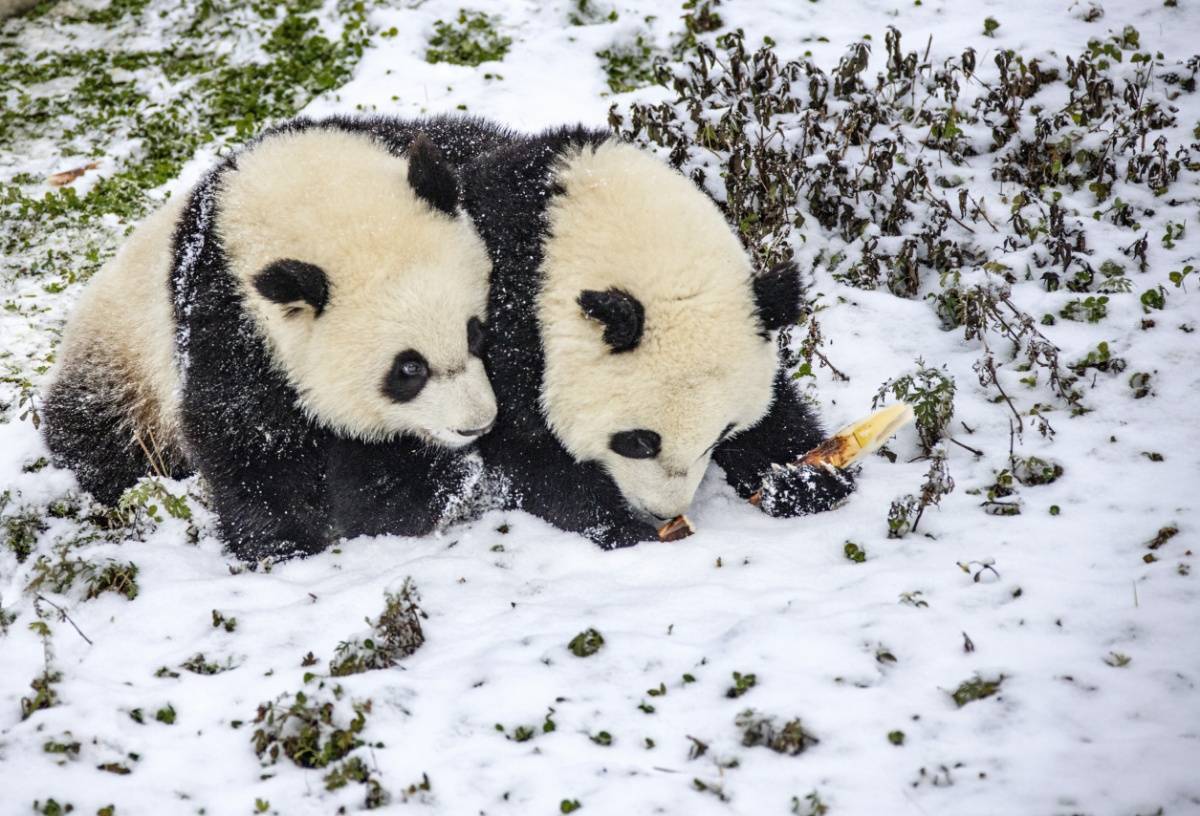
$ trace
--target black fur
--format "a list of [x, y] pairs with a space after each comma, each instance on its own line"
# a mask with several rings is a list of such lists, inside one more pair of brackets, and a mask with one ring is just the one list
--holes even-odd
[[[489, 305], [487, 367], [500, 408], [495, 429], [479, 442], [485, 461], [508, 484], [507, 507], [529, 511], [562, 529], [582, 533], [608, 549], [657, 539], [656, 528], [630, 510], [611, 478], [596, 463], [575, 461], [552, 433], [539, 407], [545, 361], [535, 305], [542, 283], [543, 244], [550, 239], [544, 217], [549, 199], [567, 193], [550, 177], [556, 160], [569, 151], [592, 148], [613, 137], [608, 133], [578, 127], [557, 129], [526, 139], [504, 134], [508, 142], [466, 166], [463, 178], [463, 201], [487, 246], [494, 265]], [[781, 476], [770, 465], [792, 461], [822, 439], [821, 428], [781, 372], [776, 384], [776, 401], [767, 417], [755, 428], [718, 444], [714, 455], [730, 482], [744, 498], [763, 490], [762, 509], [776, 516], [825, 510], [852, 489], [852, 481], [845, 475], [786, 470]], [[796, 321], [801, 303], [800, 283], [793, 267], [775, 269], [755, 281], [754, 294], [764, 327], [773, 329]], [[605, 339], [618, 352], [641, 334], [641, 303], [636, 317], [612, 307], [610, 293], [592, 292], [579, 297], [586, 314], [606, 322]]]
[[408, 163], [408, 181], [417, 196], [441, 212], [453, 216], [458, 206], [459, 192], [458, 180], [449, 166], [442, 160], [441, 153], [424, 133], [418, 133], [412, 140], [406, 152]]
[[766, 330], [771, 331], [798, 323], [802, 306], [803, 289], [798, 268], [795, 263], [789, 261], [777, 265], [770, 270], [754, 277], [753, 288], [757, 312]]
[[589, 318], [601, 322], [604, 326], [603, 340], [611, 349], [612, 353], [626, 352], [635, 349], [640, 342], [644, 326], [644, 307], [634, 296], [620, 289], [613, 288], [605, 291], [586, 290], [581, 293], [577, 300], [584, 314]]
[[255, 276], [254, 282], [256, 290], [266, 298], [281, 305], [302, 302], [309, 304], [318, 318], [322, 314], [328, 302], [329, 294], [329, 283], [325, 272], [319, 267], [312, 264], [292, 259], [284, 259], [271, 264]]

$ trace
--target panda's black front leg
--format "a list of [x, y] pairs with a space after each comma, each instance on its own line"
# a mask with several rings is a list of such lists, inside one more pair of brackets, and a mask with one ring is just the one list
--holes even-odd
[[798, 395], [784, 372], [780, 371], [775, 378], [773, 407], [758, 425], [720, 444], [714, 452], [714, 461], [724, 470], [727, 480], [742, 498], [755, 501], [768, 515], [785, 517], [810, 514], [831, 509], [847, 497], [854, 489], [853, 475], [847, 471], [818, 466], [793, 464], [802, 456], [824, 440], [824, 433], [813, 411]]
[[370, 443], [346, 439], [331, 439], [327, 476], [332, 524], [338, 536], [379, 535], [421, 536], [457, 521], [468, 520], [483, 509], [483, 497], [479, 495], [484, 474], [481, 458], [474, 452], [431, 447], [410, 437], [386, 443]]
[[256, 458], [251, 461], [213, 461], [214, 457], [208, 457], [200, 467], [208, 478], [222, 539], [237, 558], [250, 561], [266, 558], [283, 559], [321, 552], [333, 539], [328, 520], [328, 507], [324, 499], [324, 477], [310, 452], [292, 451], [290, 456]]
[[[609, 476], [595, 463], [577, 463], [557, 441], [547, 436], [539, 439], [524, 437], [518, 445], [507, 440], [498, 445], [486, 437], [481, 444], [485, 460], [490, 468], [495, 468], [506, 487], [506, 507], [526, 511], [565, 531], [579, 533], [605, 549], [620, 548], [658, 539], [656, 528], [632, 512]], [[497, 441], [505, 438], [495, 435]]]

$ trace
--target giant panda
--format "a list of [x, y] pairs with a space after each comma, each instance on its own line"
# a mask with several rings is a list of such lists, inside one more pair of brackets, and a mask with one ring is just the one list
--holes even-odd
[[851, 474], [790, 464], [824, 438], [819, 421], [790, 385], [770, 332], [797, 321], [803, 300], [798, 268], [790, 262], [759, 274], [715, 203], [692, 182], [651, 155], [606, 133], [576, 126], [511, 140], [473, 161], [463, 173], [465, 204], [487, 246], [494, 265], [488, 311], [487, 369], [500, 405], [496, 429], [479, 443], [483, 458], [505, 486], [504, 505], [534, 513], [562, 529], [580, 532], [608, 549], [655, 539], [661, 523], [686, 511], [711, 459], [738, 493], [774, 516], [791, 516], [829, 509], [854, 488]]
[[[490, 264], [485, 247], [459, 206], [459, 185], [452, 166], [487, 144], [443, 123], [337, 119], [293, 121], [270, 131], [214, 168], [190, 194], [165, 206], [136, 230], [118, 254], [88, 285], [65, 332], [56, 373], [45, 402], [46, 438], [58, 464], [74, 468], [81, 485], [102, 502], [112, 503], [139, 477], [151, 471], [176, 475], [193, 468], [205, 477], [225, 542], [243, 559], [313, 553], [337, 537], [378, 533], [425, 534], [458, 504], [476, 466], [458, 450], [491, 428], [497, 406], [481, 360]], [[454, 156], [444, 158], [421, 128], [430, 129]]]

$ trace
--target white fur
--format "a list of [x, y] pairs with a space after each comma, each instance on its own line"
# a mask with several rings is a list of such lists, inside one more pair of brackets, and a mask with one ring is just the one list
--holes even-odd
[[[565, 158], [555, 178], [567, 191], [553, 202], [548, 214], [552, 237], [546, 242], [543, 287], [537, 304], [546, 361], [541, 407], [553, 431], [575, 459], [597, 461], [607, 468], [627, 501], [636, 509], [664, 519], [685, 512], [705, 471], [719, 434], [731, 422], [739, 432], [757, 423], [770, 408], [776, 361], [775, 345], [762, 339], [753, 301], [751, 263], [717, 207], [686, 178], [633, 146], [610, 142]], [[606, 290], [613, 286], [634, 295], [645, 307], [645, 329], [638, 348], [614, 354], [602, 339], [603, 325], [584, 316], [576, 300], [583, 289]], [[660, 433], [663, 448], [658, 458], [633, 461], [608, 449], [612, 433], [645, 428]]]
[[[497, 407], [481, 361], [467, 354], [467, 321], [472, 316], [485, 319], [490, 263], [481, 240], [465, 216], [454, 218], [436, 211], [416, 196], [407, 182], [407, 161], [392, 155], [364, 135], [329, 129], [311, 129], [268, 139], [238, 160], [236, 171], [225, 174], [220, 187], [217, 229], [232, 271], [243, 284], [247, 304], [269, 342], [281, 369], [300, 395], [301, 406], [312, 418], [345, 435], [375, 441], [408, 431], [449, 446], [465, 445], [471, 439], [456, 432], [490, 426]], [[295, 259], [320, 266], [330, 279], [330, 300], [319, 318], [309, 308], [288, 317], [289, 308], [266, 300], [254, 288], [253, 279], [263, 268], [280, 259]], [[406, 403], [393, 402], [380, 389], [397, 353], [413, 348], [428, 360], [433, 376], [417, 397]]]
[[173, 262], [172, 241], [174, 230], [188, 196], [177, 195], [144, 221], [134, 231], [113, 258], [88, 282], [67, 325], [58, 354], [63, 376], [74, 370], [108, 370], [123, 387], [119, 397], [128, 407], [131, 434], [165, 463], [182, 457], [178, 423], [180, 390], [174, 359], [174, 319], [168, 283]]

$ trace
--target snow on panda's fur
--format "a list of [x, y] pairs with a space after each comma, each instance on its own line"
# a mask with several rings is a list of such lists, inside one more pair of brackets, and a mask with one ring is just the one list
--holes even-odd
[[784, 517], [828, 509], [853, 490], [849, 476], [808, 467], [780, 469], [823, 440], [820, 423], [791, 387], [768, 332], [797, 321], [802, 299], [798, 268], [789, 263], [758, 275], [716, 205], [691, 182], [652, 156], [601, 132], [569, 127], [514, 141], [471, 164], [464, 176], [465, 202], [493, 258], [487, 363], [500, 407], [496, 430], [480, 442], [484, 458], [509, 485], [508, 503], [610, 547], [655, 539], [657, 524], [686, 510], [711, 458], [743, 499], [761, 490], [762, 510]]
[[75, 468], [82, 486], [109, 504], [147, 470], [197, 469], [210, 487], [225, 541], [243, 558], [315, 552], [339, 536], [385, 532], [413, 535], [430, 531], [451, 511], [474, 467], [466, 455], [450, 450], [475, 441], [495, 417], [495, 399], [480, 359], [490, 263], [469, 218], [458, 213], [458, 185], [451, 164], [469, 156], [471, 147], [440, 137], [454, 155], [445, 161], [418, 127], [442, 131], [445, 123], [335, 119], [316, 122], [300, 119], [269, 132], [208, 174], [184, 202], [169, 204], [140, 227], [110, 265], [90, 284], [64, 337], [61, 369], [46, 398], [47, 439], [59, 462]]

